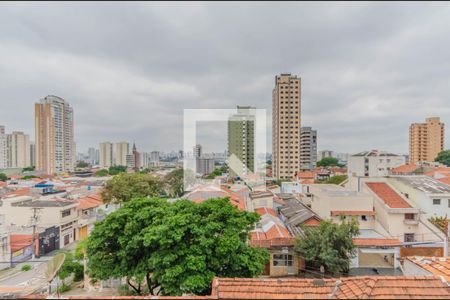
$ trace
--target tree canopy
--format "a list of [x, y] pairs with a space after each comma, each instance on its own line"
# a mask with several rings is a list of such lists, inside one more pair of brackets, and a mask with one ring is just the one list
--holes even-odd
[[0, 181], [6, 182], [8, 179], [7, 175], [3, 173], [0, 173]]
[[352, 219], [348, 222], [342, 221], [342, 224], [336, 224], [330, 221], [322, 221], [317, 228], [304, 228], [305, 236], [298, 239], [296, 243], [295, 250], [305, 259], [306, 264], [318, 270], [323, 266], [327, 272], [336, 273], [347, 273], [349, 270], [350, 257], [354, 254], [355, 248], [352, 238], [356, 236], [359, 232], [358, 226], [356, 220]]
[[88, 163], [84, 161], [78, 161], [76, 165], [76, 168], [85, 168], [89, 167], [89, 163]]
[[339, 162], [337, 158], [331, 157], [324, 157], [324, 158], [317, 162], [317, 166], [320, 167], [329, 167], [338, 166], [339, 164]]
[[439, 153], [435, 160], [437, 162], [439, 162], [447, 166], [450, 166], [450, 150], [444, 150]]
[[116, 166], [110, 166], [108, 170], [108, 173], [111, 175], [116, 175], [120, 173], [123, 173], [127, 171], [127, 166], [124, 166], [118, 165]]
[[213, 276], [232, 277], [253, 277], [260, 274], [270, 257], [265, 249], [251, 247], [247, 242], [250, 232], [259, 218], [257, 214], [241, 211], [229, 203], [229, 199], [213, 199], [197, 204], [187, 200], [182, 200], [171, 203], [165, 200], [156, 198], [136, 198], [131, 201], [96, 225], [88, 239], [87, 251], [88, 261], [88, 274], [95, 279], [119, 278], [126, 277], [128, 285], [138, 294], [148, 293], [173, 296], [188, 293], [202, 295], [210, 293]]
[[107, 181], [105, 186], [102, 191], [102, 198], [104, 202], [122, 203], [130, 201], [132, 198], [141, 197], [155, 197], [164, 193], [162, 181], [157, 177], [149, 174], [135, 173], [130, 174], [124, 173], [120, 173]]
[[99, 170], [95, 172], [95, 176], [100, 177], [108, 176], [109, 174], [108, 170], [104, 169], [100, 170]]

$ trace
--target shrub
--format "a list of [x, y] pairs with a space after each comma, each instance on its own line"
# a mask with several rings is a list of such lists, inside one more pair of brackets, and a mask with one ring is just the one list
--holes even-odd
[[68, 291], [71, 290], [71, 286], [69, 285], [67, 285], [63, 283], [62, 285], [58, 287], [58, 291], [59, 293], [63, 293]]
[[28, 271], [32, 269], [32, 266], [29, 264], [25, 264], [21, 267], [21, 271]]

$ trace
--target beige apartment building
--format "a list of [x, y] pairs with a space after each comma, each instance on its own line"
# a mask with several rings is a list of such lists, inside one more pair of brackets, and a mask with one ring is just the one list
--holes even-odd
[[130, 154], [129, 143], [127, 142], [120, 142], [115, 144], [115, 165], [123, 166], [127, 166], [127, 155]]
[[8, 168], [23, 168], [31, 166], [30, 145], [29, 136], [21, 132], [17, 131], [13, 131], [12, 133], [7, 135], [7, 144], [8, 152], [7, 150], [8, 162]]
[[40, 100], [40, 102], [35, 104], [35, 151], [36, 169], [51, 174], [73, 171], [75, 159], [74, 151], [73, 110], [67, 101], [59, 97], [50, 95]]
[[409, 163], [426, 162], [433, 162], [437, 156], [444, 148], [444, 123], [441, 123], [439, 117], [431, 117], [426, 119], [425, 123], [412, 123], [409, 130]]
[[101, 167], [105, 167], [107, 168], [113, 165], [113, 144], [110, 142], [102, 142], [104, 143], [100, 143], [99, 152], [99, 163]]
[[300, 169], [300, 153], [301, 115], [301, 79], [295, 75], [287, 74], [282, 74], [275, 77], [275, 86], [272, 93], [272, 159], [273, 177], [280, 179], [291, 179]]

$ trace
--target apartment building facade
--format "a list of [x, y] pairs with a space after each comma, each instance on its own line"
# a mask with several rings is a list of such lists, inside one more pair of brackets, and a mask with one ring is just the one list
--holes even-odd
[[7, 150], [7, 137], [5, 131], [5, 127], [1, 125], [0, 126], [0, 169], [5, 169], [8, 167]]
[[113, 164], [113, 144], [110, 142], [104, 142], [99, 144], [99, 163], [101, 167], [108, 168], [112, 166]]
[[[237, 106], [237, 114], [230, 116], [228, 122], [228, 159], [230, 167], [230, 176], [234, 177], [238, 175], [247, 175], [254, 172], [255, 162], [254, 140], [255, 138], [255, 115], [251, 113], [254, 108], [247, 106]], [[234, 164], [230, 158], [233, 156], [241, 162]]]
[[127, 155], [130, 154], [130, 147], [128, 142], [120, 142], [115, 144], [115, 155], [114, 164], [120, 166], [126, 166], [127, 164]]
[[7, 150], [8, 162], [8, 168], [23, 168], [31, 166], [30, 143], [29, 136], [21, 132], [17, 131], [13, 131], [11, 134], [7, 134], [7, 144], [8, 152]]
[[349, 177], [378, 177], [387, 176], [392, 169], [405, 164], [405, 156], [390, 153], [383, 151], [373, 150], [371, 151], [366, 151], [350, 156], [348, 160], [347, 171]]
[[410, 125], [409, 132], [409, 163], [428, 162], [433, 162], [439, 153], [444, 150], [444, 123], [441, 122], [439, 117], [431, 117], [426, 119], [425, 123], [414, 123]]
[[312, 129], [311, 127], [301, 127], [300, 144], [300, 169], [303, 171], [307, 170], [311, 170], [315, 168], [317, 164], [317, 131]]
[[75, 164], [74, 123], [73, 114], [73, 110], [69, 103], [60, 97], [49, 95], [39, 101], [39, 103], [35, 103], [35, 148], [36, 170], [43, 171], [49, 174], [60, 173], [73, 171]]
[[300, 169], [300, 144], [301, 122], [301, 78], [290, 74], [282, 74], [275, 77], [275, 86], [272, 92], [272, 147], [273, 177], [280, 179], [291, 179]]

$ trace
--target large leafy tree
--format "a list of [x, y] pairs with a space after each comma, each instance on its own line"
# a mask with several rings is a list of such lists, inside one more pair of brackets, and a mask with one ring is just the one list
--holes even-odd
[[331, 157], [326, 157], [317, 162], [317, 166], [320, 167], [329, 167], [338, 166], [339, 164], [339, 162], [337, 158]]
[[179, 168], [177, 168], [177, 169], [171, 172], [164, 177], [164, 183], [166, 188], [167, 194], [171, 197], [180, 197], [184, 192], [183, 171], [183, 169]]
[[109, 174], [112, 175], [116, 175], [120, 173], [125, 173], [127, 170], [127, 166], [124, 166], [118, 165], [116, 166], [110, 166], [108, 170]]
[[7, 175], [3, 173], [0, 173], [0, 181], [6, 182], [8, 179]]
[[136, 173], [130, 174], [124, 173], [120, 173], [108, 181], [102, 191], [102, 198], [104, 202], [122, 203], [127, 202], [136, 197], [155, 197], [161, 195], [163, 192], [163, 185], [158, 177], [147, 174]]
[[348, 222], [342, 221], [339, 225], [329, 221], [322, 221], [317, 228], [304, 228], [305, 233], [304, 237], [299, 237], [296, 243], [295, 249], [305, 259], [306, 264], [318, 270], [323, 266], [325, 271], [333, 273], [347, 273], [349, 270], [350, 256], [354, 255], [355, 247], [352, 240], [359, 232], [358, 226], [356, 220], [352, 219]]
[[435, 160], [437, 162], [439, 162], [447, 166], [450, 166], [450, 150], [444, 150], [439, 153]]
[[104, 221], [97, 223], [89, 238], [87, 249], [89, 275], [93, 278], [100, 279], [126, 277], [129, 285], [138, 295], [147, 292], [152, 294], [175, 295], [190, 293], [202, 295], [210, 292], [213, 276], [234, 277], [252, 277], [260, 275], [269, 258], [266, 250], [249, 246], [247, 242], [249, 235], [258, 219], [256, 214], [239, 210], [230, 204], [228, 199], [212, 199], [199, 204], [186, 200], [182, 200], [171, 203], [161, 199], [138, 198], [126, 203], [122, 208], [108, 216]]

